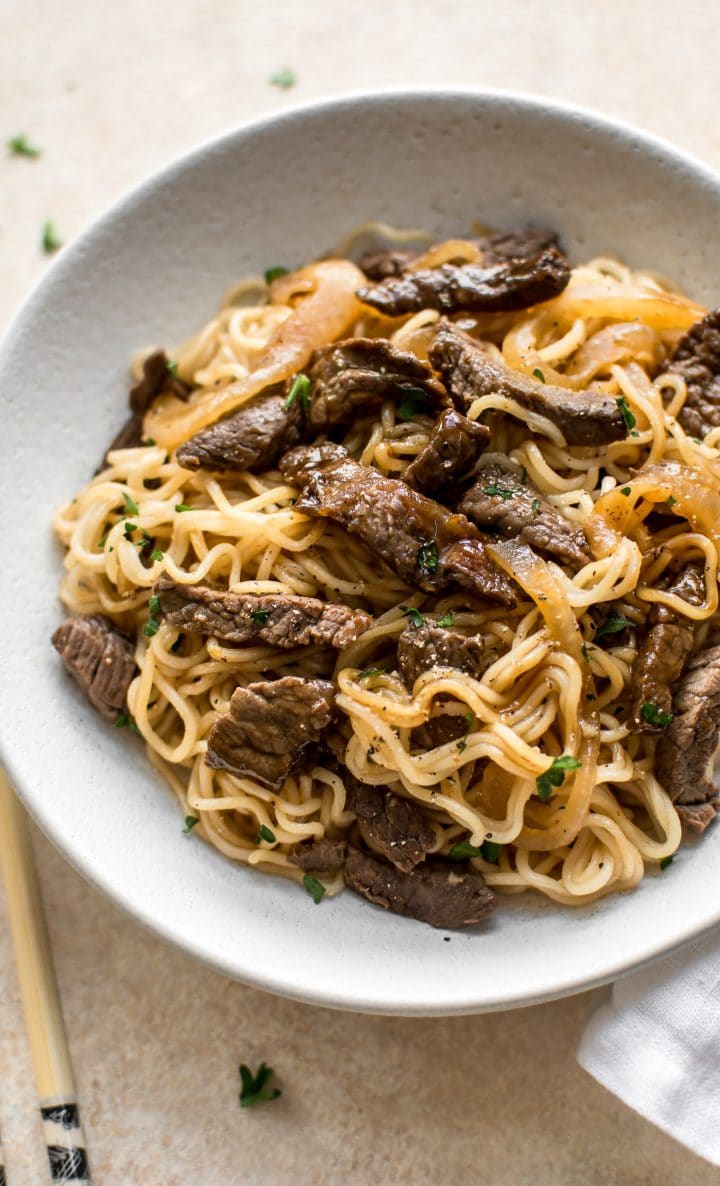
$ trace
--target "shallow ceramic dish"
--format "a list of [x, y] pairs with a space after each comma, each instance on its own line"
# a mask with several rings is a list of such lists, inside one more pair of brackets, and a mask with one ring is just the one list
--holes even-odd
[[0, 354], [0, 390], [3, 408], [3, 661], [0, 667], [0, 729], [3, 757], [16, 786], [41, 827], [77, 868], [152, 929], [233, 977], [290, 996], [338, 1007], [411, 1014], [472, 1012], [536, 1002], [604, 982], [681, 944], [720, 921], [717, 887], [720, 825], [661, 876], [649, 877], [633, 892], [575, 912], [526, 898], [503, 900], [489, 929], [451, 935], [380, 911], [350, 893], [317, 906], [295, 886], [231, 864], [203, 843], [183, 835], [176, 802], [130, 737], [103, 724], [67, 677], [48, 639], [61, 614], [57, 593], [61, 557], [48, 525], [52, 511], [85, 481], [124, 415], [129, 358], [139, 346], [176, 343], [207, 318], [233, 280], [273, 264], [305, 261], [323, 251], [357, 223], [377, 217], [402, 226], [423, 226], [439, 237], [465, 230], [475, 220], [506, 228], [530, 219], [557, 227], [574, 260], [608, 250], [674, 278], [698, 299], [712, 305], [720, 299], [720, 181], [703, 167], [655, 140], [585, 112], [504, 93], [417, 92], [351, 96], [266, 119], [198, 149], [141, 185], [65, 249], [15, 320]]

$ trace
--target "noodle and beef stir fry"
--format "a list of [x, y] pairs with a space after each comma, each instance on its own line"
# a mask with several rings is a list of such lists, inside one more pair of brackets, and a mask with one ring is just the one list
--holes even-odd
[[446, 928], [485, 920], [500, 893], [533, 889], [567, 906], [633, 887], [648, 868], [667, 865], [685, 832], [703, 832], [719, 809], [712, 771], [720, 724], [717, 563], [720, 538], [720, 320], [655, 277], [602, 257], [571, 269], [553, 233], [534, 228], [432, 244], [423, 251], [388, 245], [352, 261], [350, 247], [292, 273], [280, 268], [240, 286], [216, 316], [169, 358], [158, 349], [138, 363], [130, 399], [132, 413], [92, 480], [54, 519], [67, 551], [61, 597], [70, 614], [52, 640], [93, 704], [111, 722], [141, 734], [150, 760], [178, 795], [185, 823], [227, 856], [296, 880], [318, 901], [346, 886], [385, 907]]

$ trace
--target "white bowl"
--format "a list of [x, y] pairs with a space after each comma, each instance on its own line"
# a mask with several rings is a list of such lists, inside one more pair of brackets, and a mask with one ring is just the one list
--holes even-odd
[[5, 412], [2, 505], [4, 638], [0, 668], [0, 727], [4, 760], [15, 785], [41, 827], [77, 868], [148, 926], [214, 966], [248, 983], [303, 1000], [360, 1010], [418, 1014], [473, 1012], [536, 1002], [598, 984], [671, 950], [720, 921], [717, 881], [720, 824], [661, 875], [647, 878], [635, 891], [580, 910], [566, 910], [531, 898], [503, 899], [489, 928], [450, 936], [382, 911], [349, 893], [318, 906], [295, 886], [234, 865], [194, 837], [184, 835], [175, 799], [150, 767], [132, 736], [103, 724], [67, 677], [48, 639], [61, 614], [57, 593], [61, 554], [49, 527], [52, 511], [85, 482], [124, 414], [130, 356], [145, 344], [177, 342], [208, 318], [229, 285], [245, 273], [310, 259], [369, 217], [428, 229], [439, 237], [466, 230], [475, 219], [504, 228], [529, 220], [556, 226], [576, 261], [607, 250], [673, 277], [698, 299], [712, 305], [720, 298], [720, 180], [674, 149], [622, 125], [554, 103], [499, 93], [421, 91], [340, 98], [266, 119], [203, 146], [144, 182], [64, 250], [14, 321], [0, 353], [0, 391]]

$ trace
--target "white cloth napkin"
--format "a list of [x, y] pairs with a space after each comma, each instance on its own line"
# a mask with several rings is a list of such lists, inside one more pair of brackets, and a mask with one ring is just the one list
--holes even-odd
[[720, 931], [639, 973], [615, 983], [610, 1001], [594, 1014], [584, 1032], [577, 1056], [585, 1070], [626, 1104], [709, 1162], [720, 1166]]

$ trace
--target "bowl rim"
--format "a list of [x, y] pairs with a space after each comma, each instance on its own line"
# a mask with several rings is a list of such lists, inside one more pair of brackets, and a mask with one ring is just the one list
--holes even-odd
[[[626, 145], [635, 143], [642, 152], [674, 164], [717, 192], [720, 204], [720, 175], [698, 158], [655, 133], [583, 105], [516, 89], [435, 84], [409, 87], [401, 85], [343, 91], [301, 103], [288, 105], [206, 137], [142, 176], [89, 220], [26, 293], [0, 339], [0, 374], [34, 308], [44, 303], [46, 290], [61, 282], [63, 273], [118, 216], [130, 212], [156, 188], [167, 185], [187, 169], [200, 164], [207, 155], [230, 147], [236, 140], [277, 127], [361, 105], [371, 108], [396, 99], [409, 105], [434, 98], [471, 103], [510, 104], [535, 115], [546, 112], [569, 121], [581, 120], [590, 133], [616, 137]], [[531, 1005], [592, 989], [652, 964], [671, 952], [679, 951], [720, 925], [720, 903], [713, 914], [684, 927], [677, 936], [654, 941], [650, 934], [637, 955], [608, 959], [602, 972], [581, 973], [560, 983], [553, 982], [551, 973], [536, 990], [504, 992], [496, 999], [456, 1001], [416, 1000], [408, 1008], [380, 984], [371, 999], [346, 989], [339, 994], [305, 975], [299, 984], [278, 966], [273, 972], [245, 965], [242, 959], [218, 956], [205, 946], [200, 935], [189, 937], [167, 919], [158, 920], [151, 908], [129, 901], [80, 844], [60, 826], [52, 811], [45, 811], [43, 795], [17, 775], [13, 744], [0, 725], [0, 756], [6, 772], [28, 812], [55, 847], [76, 870], [149, 931], [196, 957], [199, 961], [249, 986], [313, 1005], [353, 1011], [413, 1016], [443, 1016], [498, 1011]]]

